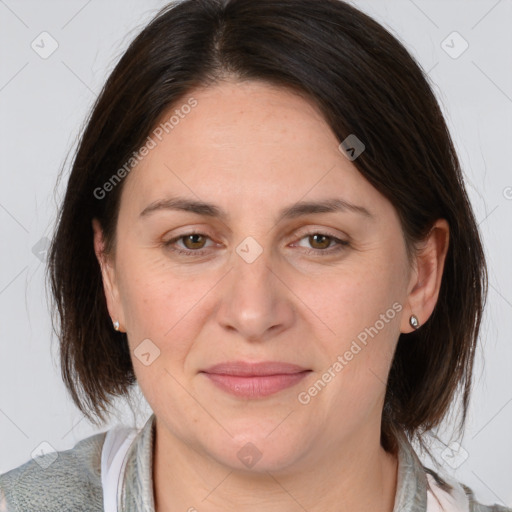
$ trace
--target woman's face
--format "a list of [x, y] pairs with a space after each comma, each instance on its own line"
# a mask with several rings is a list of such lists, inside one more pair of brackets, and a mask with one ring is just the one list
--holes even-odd
[[[120, 206], [115, 255], [104, 275], [109, 311], [127, 333], [137, 380], [157, 418], [158, 432], [224, 465], [256, 471], [277, 470], [308, 464], [378, 435], [388, 372], [399, 333], [410, 332], [408, 298], [416, 273], [409, 269], [401, 227], [394, 207], [356, 169], [318, 111], [308, 101], [284, 89], [257, 82], [227, 82], [191, 93], [197, 105], [182, 110], [189, 97], [162, 117], [166, 121], [178, 108], [180, 121], [154, 140], [157, 144], [126, 178]], [[171, 207], [179, 199], [182, 206], [186, 201], [210, 204], [193, 211]], [[284, 363], [253, 368], [239, 363]], [[338, 200], [339, 209], [319, 207]], [[343, 207], [343, 201], [357, 207]]]

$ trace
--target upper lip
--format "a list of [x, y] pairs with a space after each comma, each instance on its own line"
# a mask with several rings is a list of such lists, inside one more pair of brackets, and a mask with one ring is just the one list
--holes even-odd
[[225, 362], [214, 365], [203, 371], [204, 373], [232, 375], [239, 376], [259, 376], [274, 375], [293, 374], [307, 371], [309, 370], [298, 365], [284, 362], [271, 361], [257, 362], [232, 361], [230, 362]]

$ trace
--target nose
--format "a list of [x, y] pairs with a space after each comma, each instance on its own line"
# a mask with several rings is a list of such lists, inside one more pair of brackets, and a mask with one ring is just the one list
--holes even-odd
[[[275, 336], [290, 327], [294, 320], [293, 295], [280, 275], [276, 263], [272, 261], [270, 251], [264, 249], [254, 260], [254, 255], [255, 246], [242, 244], [233, 255], [233, 265], [221, 291], [221, 305], [217, 311], [218, 321], [225, 330], [235, 332], [242, 338], [252, 342], [263, 341]], [[251, 256], [247, 257], [250, 251], [254, 251]], [[244, 254], [243, 249], [249, 249]]]

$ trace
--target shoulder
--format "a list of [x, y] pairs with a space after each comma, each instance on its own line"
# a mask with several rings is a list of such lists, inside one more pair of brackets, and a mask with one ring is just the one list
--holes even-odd
[[44, 510], [48, 512], [67, 510], [90, 512], [103, 510], [103, 501], [101, 481], [101, 452], [106, 432], [88, 437], [80, 441], [71, 449], [40, 456], [0, 476], [0, 512], [27, 512]]
[[512, 508], [510, 508], [496, 504], [490, 505], [484, 505], [477, 500], [472, 489], [462, 483], [447, 475], [442, 475], [428, 468], [425, 468], [428, 483], [427, 504], [427, 512], [435, 512], [439, 511], [454, 512], [512, 512]]

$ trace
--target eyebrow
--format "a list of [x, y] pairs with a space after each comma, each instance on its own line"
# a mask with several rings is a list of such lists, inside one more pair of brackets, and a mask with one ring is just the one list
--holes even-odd
[[[349, 212], [365, 216], [369, 219], [375, 219], [375, 216], [369, 210], [362, 206], [356, 205], [339, 198], [331, 198], [319, 201], [303, 201], [294, 204], [281, 210], [277, 217], [277, 222], [284, 220], [297, 218], [303, 215], [325, 213]], [[217, 218], [223, 221], [228, 221], [230, 217], [228, 213], [218, 206], [208, 202], [193, 200], [182, 197], [173, 197], [159, 200], [150, 204], [140, 213], [139, 217], [146, 217], [155, 212], [163, 210], [184, 211], [213, 218]]]

